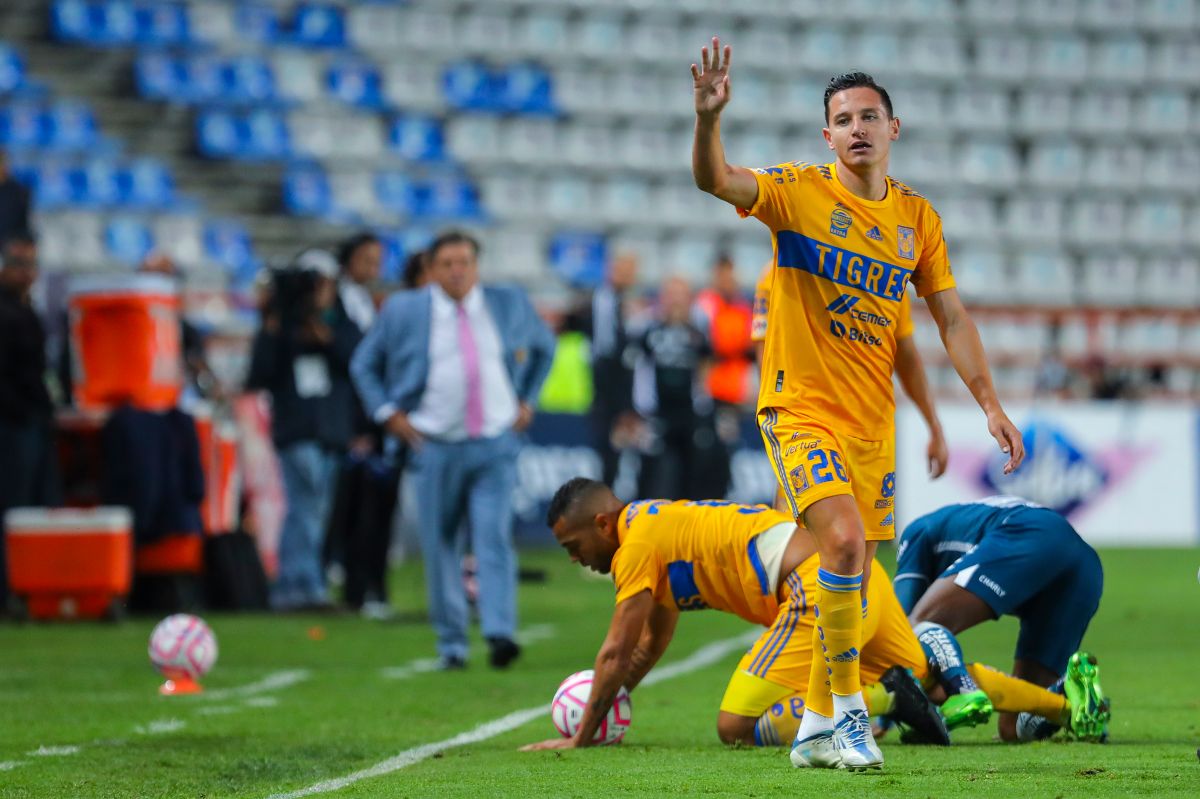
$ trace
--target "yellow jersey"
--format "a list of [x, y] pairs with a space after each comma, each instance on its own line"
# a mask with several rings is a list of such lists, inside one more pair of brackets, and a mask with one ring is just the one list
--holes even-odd
[[770, 287], [759, 408], [779, 407], [818, 420], [833, 430], [866, 440], [890, 439], [894, 431], [893, 365], [902, 304], [910, 280], [921, 297], [954, 287], [940, 220], [928, 200], [889, 176], [887, 194], [882, 201], [868, 201], [854, 195], [839, 182], [835, 164], [817, 165], [795, 162], [753, 170], [760, 191], [752, 209], [738, 209], [741, 216], [755, 216], [773, 231], [775, 262]]
[[683, 611], [710, 608], [731, 612], [752, 623], [771, 625], [780, 607], [754, 540], [759, 534], [779, 524], [794, 524], [791, 518], [764, 505], [746, 506], [724, 501], [690, 501], [646, 500], [631, 503], [622, 511], [618, 524], [619, 546], [613, 560], [611, 571], [616, 589], [617, 604], [648, 589], [657, 603]]
[[[767, 263], [761, 272], [755, 287], [751, 333], [751, 339], [756, 342], [765, 341], [771, 289], [774, 276], [774, 263]], [[913, 329], [910, 294], [906, 291], [901, 302], [895, 337], [897, 341], [909, 337], [913, 334]]]

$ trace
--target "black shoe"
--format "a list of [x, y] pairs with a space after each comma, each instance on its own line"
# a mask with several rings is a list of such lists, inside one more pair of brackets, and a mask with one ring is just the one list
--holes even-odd
[[520, 654], [520, 648], [512, 639], [501, 637], [494, 637], [486, 639], [490, 649], [490, 663], [493, 668], [500, 669], [506, 669]]
[[467, 668], [467, 664], [464, 658], [456, 656], [442, 656], [439, 660], [436, 670], [443, 671], [462, 671]]
[[908, 728], [902, 734], [901, 741], [907, 743], [924, 743], [945, 746], [950, 746], [950, 737], [943, 718], [938, 709], [925, 693], [918, 682], [908, 670], [899, 666], [894, 666], [882, 675], [880, 682], [894, 697], [894, 709], [886, 716]]

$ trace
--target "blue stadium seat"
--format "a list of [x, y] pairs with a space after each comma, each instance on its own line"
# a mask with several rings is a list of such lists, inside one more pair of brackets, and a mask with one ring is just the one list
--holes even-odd
[[30, 103], [14, 103], [0, 110], [0, 144], [10, 149], [36, 149], [41, 147], [43, 142], [42, 123], [43, 115], [41, 105]]
[[405, 216], [415, 216], [415, 196], [416, 188], [411, 180], [404, 174], [397, 172], [390, 171], [377, 173], [374, 177], [374, 185], [376, 198], [380, 205], [388, 211]]
[[198, 115], [196, 125], [198, 148], [203, 155], [212, 158], [229, 158], [245, 160], [275, 160], [286, 158], [290, 152], [288, 133], [283, 120], [279, 114], [269, 109], [261, 109], [246, 115], [219, 109], [209, 109]]
[[444, 160], [446, 156], [444, 135], [440, 121], [431, 117], [412, 114], [397, 116], [393, 121], [389, 133], [389, 144], [392, 150], [407, 160], [425, 162], [435, 162]]
[[242, 55], [229, 60], [222, 65], [223, 90], [221, 99], [229, 102], [255, 104], [274, 101], [276, 97], [274, 73], [269, 63], [261, 57], [250, 55]]
[[549, 258], [552, 270], [571, 285], [581, 287], [596, 287], [602, 282], [608, 258], [606, 241], [603, 235], [597, 233], [564, 231], [557, 234], [551, 239], [549, 246]]
[[183, 100], [188, 90], [188, 77], [185, 64], [179, 59], [162, 52], [147, 52], [139, 55], [134, 62], [134, 81], [138, 93], [142, 98], [167, 101]]
[[264, 3], [257, 3], [249, 2], [238, 4], [236, 14], [236, 26], [241, 38], [252, 42], [265, 43], [272, 43], [281, 40], [280, 24], [276, 11], [273, 7]]
[[22, 88], [26, 80], [26, 72], [24, 63], [18, 53], [8, 46], [0, 45], [0, 95], [10, 94]]
[[447, 103], [455, 109], [488, 111], [499, 110], [495, 94], [497, 83], [495, 76], [484, 64], [472, 61], [464, 61], [449, 65], [443, 74], [443, 89]]
[[197, 116], [196, 125], [197, 147], [202, 154], [211, 158], [233, 158], [239, 153], [242, 145], [240, 128], [238, 120], [232, 112], [224, 110], [207, 110]]
[[109, 256], [118, 261], [131, 266], [137, 266], [154, 247], [153, 235], [148, 225], [139, 219], [127, 217], [115, 217], [110, 219], [105, 229], [105, 245]]
[[283, 194], [284, 206], [292, 215], [324, 217], [333, 211], [332, 195], [327, 177], [319, 167], [306, 166], [290, 169], [284, 179]]
[[98, 46], [130, 44], [137, 40], [138, 22], [135, 4], [126, 0], [58, 0], [51, 9], [51, 28], [56, 38], [66, 41], [73, 41]]
[[176, 205], [175, 187], [172, 177], [164, 164], [154, 159], [144, 158], [132, 162], [122, 170], [119, 176], [122, 202], [126, 205], [141, 208], [166, 210]]
[[343, 11], [336, 6], [319, 4], [303, 4], [296, 7], [292, 23], [292, 40], [296, 43], [316, 47], [330, 47], [339, 48], [345, 46], [345, 21]]
[[427, 219], [479, 220], [483, 218], [483, 209], [478, 190], [470, 181], [463, 178], [447, 176], [415, 184], [412, 199], [412, 210], [414, 218]]
[[343, 59], [332, 64], [327, 73], [327, 83], [330, 93], [339, 100], [350, 105], [375, 109], [383, 107], [382, 80], [379, 70], [371, 63], [358, 59]]
[[168, 2], [141, 2], [134, 9], [136, 24], [136, 40], [139, 44], [152, 45], [176, 45], [190, 43], [191, 37], [186, 8], [180, 4]]
[[496, 81], [500, 110], [516, 113], [542, 115], [555, 113], [552, 80], [549, 72], [539, 66], [528, 64], [518, 64], [511, 67], [499, 75]]
[[238, 281], [255, 272], [258, 266], [258, 262], [254, 255], [250, 237], [244, 225], [239, 221], [226, 219], [208, 221], [205, 225], [203, 235], [204, 251], [207, 258], [219, 264]]
[[43, 134], [43, 146], [49, 149], [72, 151], [87, 150], [92, 148], [100, 141], [96, 121], [90, 107], [82, 103], [70, 101], [56, 101], [45, 110], [42, 120]]
[[123, 204], [124, 194], [122, 183], [124, 170], [116, 161], [102, 158], [93, 158], [81, 167], [74, 171], [77, 176], [74, 181], [77, 185], [75, 196], [75, 204], [87, 207], [104, 208], [118, 207]]

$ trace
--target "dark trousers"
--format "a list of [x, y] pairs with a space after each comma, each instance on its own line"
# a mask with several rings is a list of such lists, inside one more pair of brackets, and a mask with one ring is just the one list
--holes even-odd
[[344, 461], [339, 471], [337, 488], [330, 520], [329, 538], [334, 548], [341, 549], [333, 557], [339, 557], [345, 570], [344, 598], [348, 605], [359, 609], [365, 601], [388, 602], [387, 575], [393, 516], [397, 506], [400, 469], [379, 458]]
[[729, 482], [729, 452], [716, 433], [712, 415], [679, 414], [651, 419], [650, 423], [654, 432], [653, 442], [649, 450], [642, 453], [638, 484], [638, 496], [671, 499], [685, 499], [696, 500], [725, 498]]
[[7, 588], [8, 582], [3, 514], [12, 507], [53, 506], [60, 504], [61, 496], [52, 424], [47, 420], [37, 420], [21, 424], [0, 420], [0, 614], [7, 603]]

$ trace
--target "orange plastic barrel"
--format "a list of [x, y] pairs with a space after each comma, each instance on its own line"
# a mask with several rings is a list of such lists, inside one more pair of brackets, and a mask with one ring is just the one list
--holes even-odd
[[167, 276], [147, 274], [84, 275], [70, 281], [69, 300], [74, 396], [77, 406], [86, 409], [105, 409], [128, 403], [144, 410], [165, 411], [175, 407], [183, 387], [179, 292], [176, 282]]
[[30, 616], [37, 619], [62, 618], [97, 618], [108, 612], [115, 601], [129, 594], [132, 576], [132, 514], [124, 507], [98, 507], [89, 509], [15, 508], [5, 514], [8, 580], [12, 593], [24, 599]]

